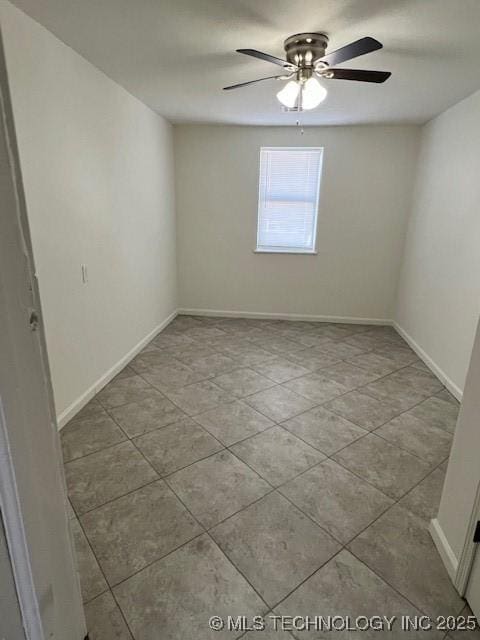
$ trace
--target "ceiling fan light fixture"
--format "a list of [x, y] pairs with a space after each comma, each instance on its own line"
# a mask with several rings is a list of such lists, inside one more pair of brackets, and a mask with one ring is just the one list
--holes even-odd
[[279, 101], [285, 106], [292, 109], [295, 107], [300, 91], [300, 86], [298, 82], [291, 80], [276, 94]]
[[302, 108], [305, 110], [315, 109], [327, 96], [327, 90], [320, 84], [316, 78], [310, 77], [303, 86], [302, 93]]

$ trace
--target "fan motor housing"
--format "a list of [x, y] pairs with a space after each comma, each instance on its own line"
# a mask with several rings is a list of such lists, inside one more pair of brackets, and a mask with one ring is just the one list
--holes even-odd
[[286, 54], [286, 58], [288, 62], [301, 68], [315, 67], [317, 62], [324, 56], [328, 43], [328, 36], [323, 33], [300, 33], [288, 37], [284, 42], [284, 47]]

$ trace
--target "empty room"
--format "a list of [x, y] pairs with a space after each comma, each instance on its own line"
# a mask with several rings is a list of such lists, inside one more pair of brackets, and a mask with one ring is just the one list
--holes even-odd
[[1, 195], [0, 258], [0, 640], [291, 640], [337, 638], [480, 639], [480, 420], [480, 1], [471, 0], [0, 0]]

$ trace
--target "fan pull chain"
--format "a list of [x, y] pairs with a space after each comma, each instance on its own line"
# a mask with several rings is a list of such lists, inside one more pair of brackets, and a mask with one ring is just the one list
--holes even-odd
[[302, 135], [304, 134], [304, 130], [303, 126], [298, 119], [296, 122], [296, 126], [299, 127], [300, 127], [300, 135]]

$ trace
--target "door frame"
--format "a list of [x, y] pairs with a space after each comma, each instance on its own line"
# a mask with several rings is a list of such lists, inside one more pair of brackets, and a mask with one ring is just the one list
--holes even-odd
[[66, 491], [42, 319], [40, 300], [29, 230], [2, 37], [0, 29], [0, 193], [2, 201], [0, 220], [0, 313], [2, 329], [0, 341], [0, 506], [26, 640], [46, 640], [53, 636], [68, 640], [81, 640], [87, 635], [74, 549], [68, 522]]
[[478, 521], [480, 521], [480, 483], [478, 483], [475, 499], [470, 517], [463, 548], [459, 558], [457, 570], [454, 582], [455, 587], [463, 597], [466, 592], [476, 553], [479, 545], [473, 541], [474, 535]]
[[0, 398], [0, 507], [3, 517], [5, 533], [8, 548], [24, 627], [27, 639], [43, 640], [44, 636], [42, 623], [33, 578], [32, 570], [20, 503], [15, 475], [15, 467], [10, 448], [7, 425], [1, 397]]

